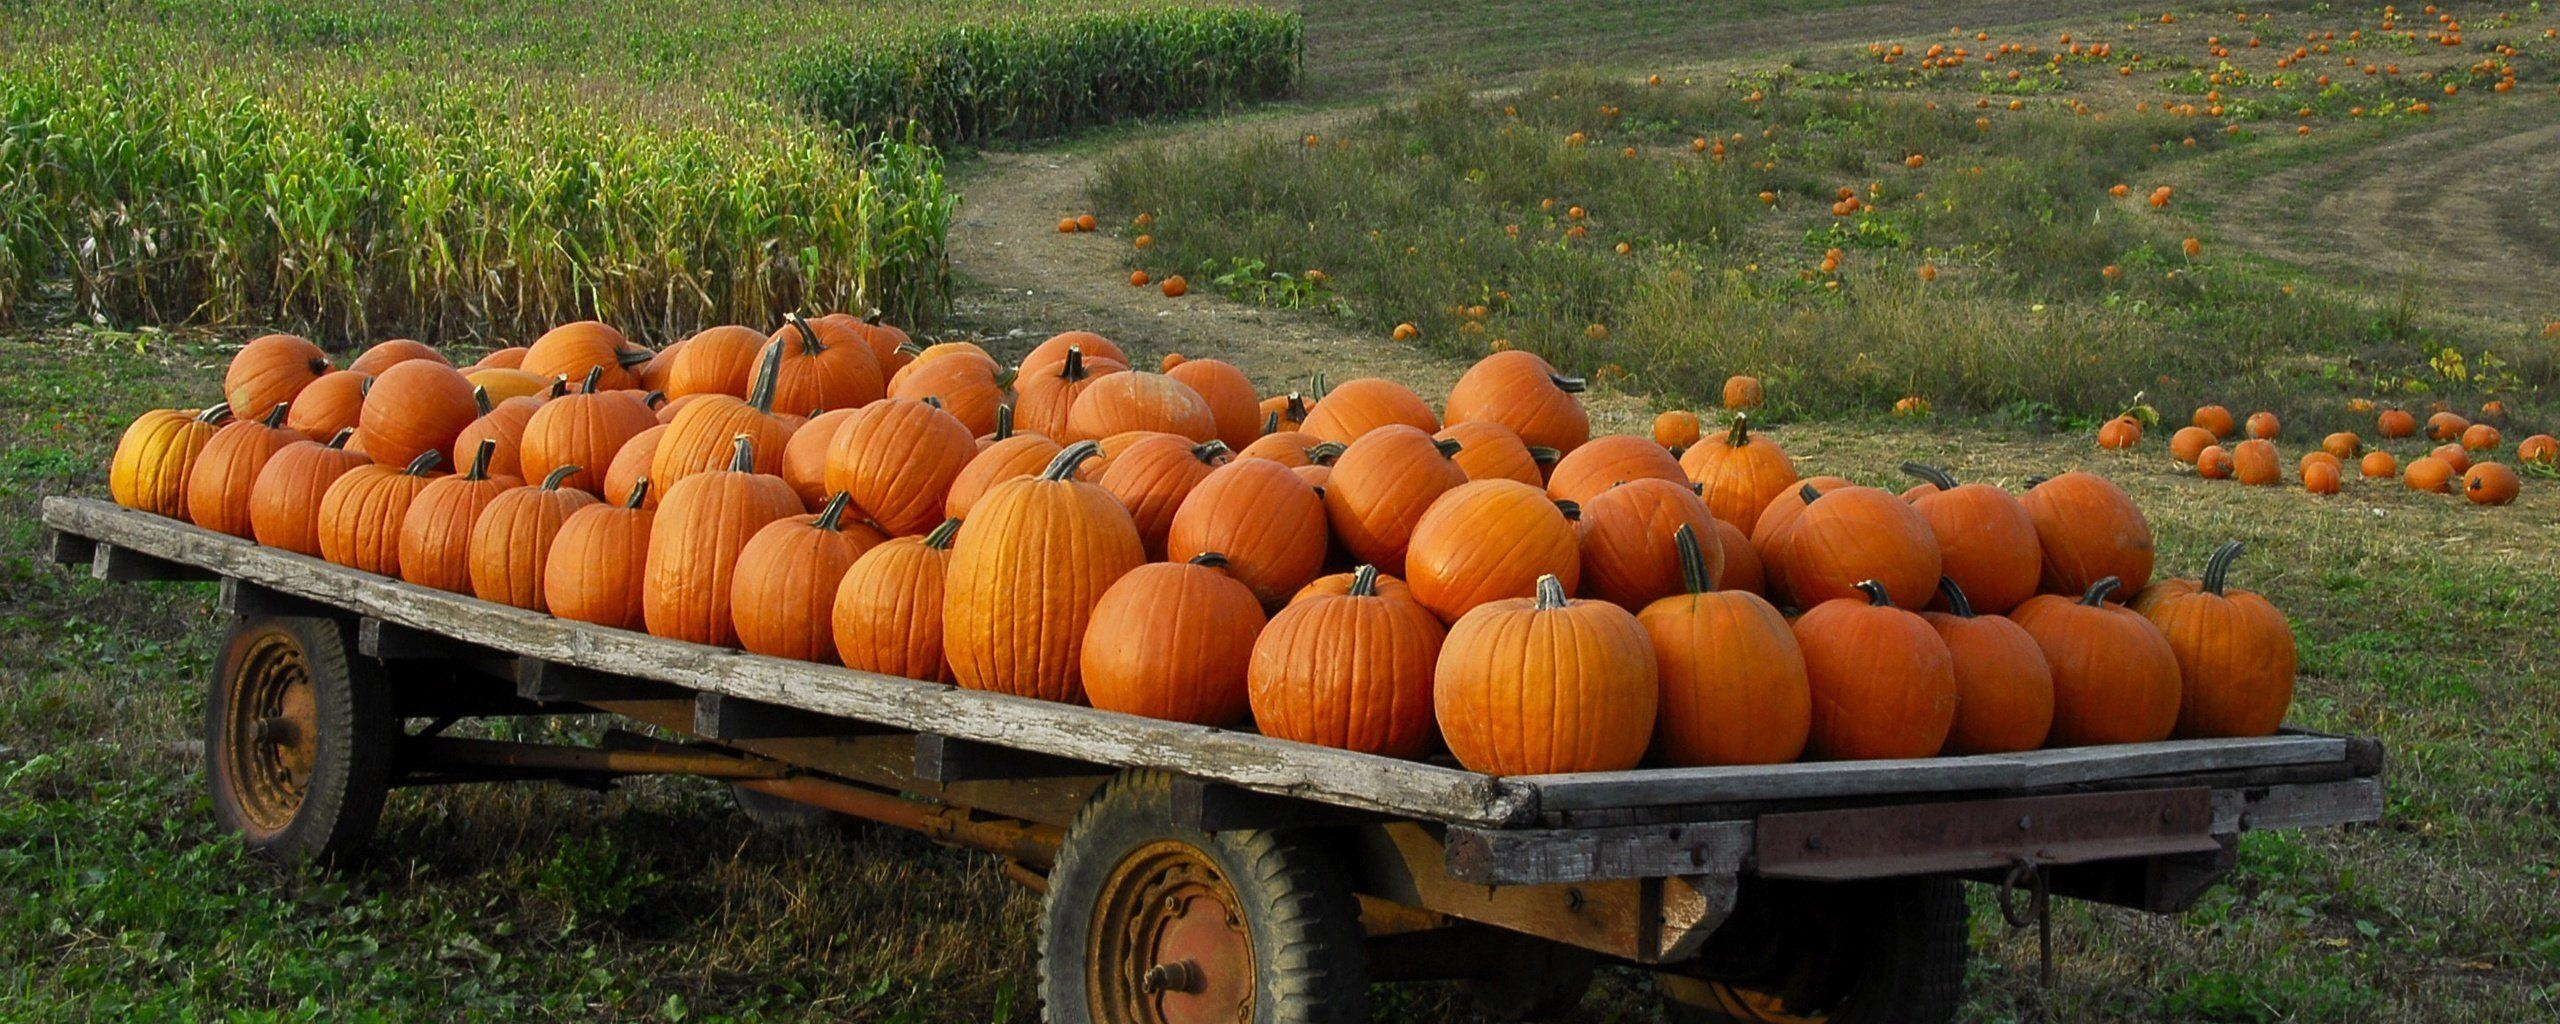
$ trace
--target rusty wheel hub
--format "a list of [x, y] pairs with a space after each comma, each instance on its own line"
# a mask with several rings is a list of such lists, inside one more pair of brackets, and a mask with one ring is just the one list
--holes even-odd
[[1185, 843], [1163, 840], [1136, 849], [1117, 866], [1106, 885], [1095, 918], [1088, 986], [1097, 1024], [1247, 1024], [1253, 1019], [1255, 992], [1254, 952], [1242, 909], [1231, 885], [1201, 851]]
[[260, 834], [273, 834], [289, 826], [301, 807], [318, 747], [317, 710], [307, 661], [299, 647], [286, 637], [272, 635], [260, 641], [240, 659], [236, 672], [222, 683], [227, 688], [222, 757], [234, 798], [248, 824]]

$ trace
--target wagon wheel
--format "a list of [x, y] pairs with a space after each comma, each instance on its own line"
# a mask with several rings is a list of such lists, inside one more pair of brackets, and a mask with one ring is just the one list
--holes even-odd
[[1349, 1024], [1368, 1021], [1365, 957], [1355, 902], [1333, 864], [1291, 832], [1274, 830], [1205, 833], [1173, 825], [1171, 776], [1133, 771], [1110, 782], [1077, 814], [1049, 878], [1042, 933], [1043, 1018], [1055, 1024]]
[[375, 827], [388, 789], [399, 729], [388, 686], [372, 667], [350, 661], [340, 625], [324, 618], [270, 616], [235, 619], [219, 658], [206, 707], [205, 742], [208, 781], [216, 821], [241, 834], [251, 851], [276, 861], [344, 859], [362, 846]]
[[1953, 1020], [1960, 1003], [1968, 949], [1968, 912], [1959, 882], [1947, 879], [1905, 879], [1863, 883], [1770, 886], [1759, 894], [1759, 912], [1738, 937], [1764, 943], [1760, 955], [1776, 967], [1743, 980], [1713, 980], [1666, 973], [1655, 976], [1671, 1020], [1687, 1024], [1791, 1024], [1796, 1021], [1841, 1024], [1941, 1024]]

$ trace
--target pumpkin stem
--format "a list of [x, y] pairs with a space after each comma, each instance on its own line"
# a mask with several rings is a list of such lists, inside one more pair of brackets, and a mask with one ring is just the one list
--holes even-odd
[[1080, 344], [1071, 344], [1067, 352], [1058, 376], [1071, 382], [1084, 380], [1087, 376]]
[[2097, 580], [2085, 591], [2080, 603], [2086, 606], [2095, 607], [2102, 606], [2107, 598], [2121, 587], [2121, 580], [2113, 575]]
[[485, 388], [480, 386], [474, 386], [472, 390], [473, 399], [479, 415], [485, 417], [492, 411], [493, 407]]
[[644, 405], [653, 410], [662, 406], [669, 400], [667, 394], [662, 390], [652, 390], [642, 395], [642, 401]]
[[1582, 511], [1580, 504], [1571, 500], [1557, 499], [1553, 502], [1561, 514], [1570, 522], [1579, 522]]
[[651, 487], [651, 482], [646, 476], [636, 480], [630, 490], [624, 508], [629, 509], [639, 509], [645, 506], [646, 497]]
[[948, 550], [963, 521], [958, 518], [947, 518], [925, 536], [924, 541], [925, 546], [934, 550]]
[[755, 467], [753, 441], [749, 434], [740, 433], [733, 436], [733, 455], [729, 469], [734, 472], [752, 472]]
[[920, 400], [921, 404], [934, 409], [939, 410], [943, 408], [942, 399], [937, 395], [925, 395]]
[[554, 398], [562, 397], [569, 392], [569, 384], [567, 374], [556, 374], [550, 383], [549, 392], [549, 397]]
[[[1308, 413], [1308, 407], [1301, 392], [1292, 392], [1287, 395], [1286, 407], [1288, 420], [1293, 423], [1303, 423]], [[1275, 425], [1279, 418], [1276, 413], [1274, 417]]]
[[1194, 556], [1188, 560], [1189, 564], [1219, 569], [1225, 569], [1229, 564], [1229, 559], [1224, 553], [1209, 551]]
[[282, 427], [287, 417], [290, 406], [290, 402], [280, 402], [272, 408], [268, 414], [260, 422], [265, 426], [272, 429]]
[[196, 418], [199, 422], [218, 425], [232, 417], [232, 409], [228, 402], [217, 402], [201, 411]]
[[1809, 506], [1822, 495], [1812, 484], [1808, 483], [1800, 488], [1799, 495], [1804, 504]]
[[1193, 456], [1204, 464], [1215, 465], [1224, 457], [1230, 454], [1230, 449], [1220, 440], [1213, 439], [1192, 447], [1191, 452]]
[[1330, 465], [1343, 454], [1347, 447], [1339, 442], [1325, 441], [1306, 448], [1306, 454], [1312, 463], [1320, 465]]
[[306, 364], [308, 372], [315, 377], [323, 375], [331, 371], [331, 365], [325, 357], [312, 357]]
[[797, 342], [800, 354], [808, 354], [816, 349], [816, 339], [813, 330], [802, 316], [796, 312], [787, 312], [786, 317], [786, 324], [797, 332], [793, 340]]
[[1888, 591], [1879, 581], [1871, 579], [1858, 582], [1854, 587], [1868, 596], [1871, 607], [1893, 607]]
[[1327, 394], [1326, 380], [1323, 371], [1317, 371], [1311, 374], [1309, 392], [1319, 401]]
[[374, 376], [363, 376], [359, 383], [359, 397], [369, 397], [370, 391], [375, 381]]
[[1713, 590], [1695, 529], [1691, 524], [1683, 523], [1674, 530], [1675, 549], [1686, 593], [1703, 594]]
[[1560, 580], [1554, 574], [1541, 574], [1536, 581], [1536, 597], [1534, 608], [1541, 611], [1559, 610], [1568, 606], [1568, 599]]
[[1943, 491], [1953, 491], [1958, 487], [1958, 483], [1952, 475], [1942, 468], [1916, 462], [1906, 462], [1900, 465], [1901, 471], [1907, 475], [1923, 481]]
[[657, 353], [645, 346], [626, 342], [626, 346], [617, 351], [616, 362], [619, 367], [626, 369], [646, 364], [656, 357]]
[[479, 442], [465, 479], [471, 481], [484, 481], [488, 479], [488, 467], [497, 445], [496, 438], [483, 438]]
[[563, 485], [566, 479], [582, 471], [582, 467], [574, 465], [564, 465], [556, 468], [544, 478], [540, 485], [543, 490], [550, 491], [556, 491]]
[[585, 393], [595, 393], [599, 390], [603, 371], [601, 364], [591, 367], [581, 383], [581, 390]]
[[1976, 616], [1968, 597], [1957, 582], [1950, 577], [1941, 576], [1938, 582], [1938, 590], [1946, 600], [1952, 613], [1960, 618], [1970, 619]]
[[325, 445], [331, 449], [342, 450], [352, 439], [356, 432], [354, 427], [346, 427], [337, 432]]
[[2047, 482], [2051, 478], [2043, 476], [2031, 476], [2025, 479], [2025, 485], [2028, 490], [2032, 490]]
[[1347, 591], [1348, 596], [1357, 597], [1370, 597], [1376, 595], [1377, 580], [1380, 574], [1378, 568], [1372, 564], [1364, 564], [1355, 568], [1352, 581]]
[[815, 528], [827, 531], [840, 531], [842, 517], [850, 501], [849, 492], [840, 490], [833, 494], [812, 524]]
[[921, 355], [925, 351], [924, 347], [911, 340], [895, 347], [892, 351], [909, 356], [910, 358]]
[[404, 471], [409, 476], [424, 476], [444, 460], [442, 451], [431, 449], [420, 454], [410, 462]]
[[1747, 413], [1736, 412], [1726, 437], [1727, 447], [1737, 448], [1747, 445], [1749, 441], [1748, 429], [1749, 417]]
[[999, 441], [1013, 437], [1015, 426], [1015, 414], [1012, 404], [1000, 404], [996, 412], [995, 428], [992, 434], [993, 439]]
[[2211, 555], [2201, 581], [2201, 587], [2204, 592], [2219, 596], [2224, 594], [2229, 568], [2246, 547], [2243, 541], [2233, 540], [2220, 545]]
[[1550, 374], [1550, 381], [1558, 390], [1568, 393], [1580, 393], [1585, 391], [1587, 387], [1587, 382], [1585, 378]]
[[1054, 482], [1068, 480], [1082, 463], [1101, 454], [1100, 446], [1095, 440], [1083, 440], [1069, 446], [1055, 456], [1040, 476], [1041, 480]]
[[752, 379], [749, 402], [758, 412], [770, 415], [772, 409], [783, 356], [783, 345], [778, 340], [766, 346]]
[[1564, 455], [1560, 450], [1545, 446], [1528, 446], [1527, 450], [1535, 465], [1550, 466], [1559, 462]]
[[1277, 433], [1279, 429], [1280, 413], [1276, 409], [1265, 414], [1262, 430], [1263, 434]]
[[1443, 458], [1454, 458], [1463, 448], [1462, 444], [1453, 438], [1442, 438], [1433, 442]]

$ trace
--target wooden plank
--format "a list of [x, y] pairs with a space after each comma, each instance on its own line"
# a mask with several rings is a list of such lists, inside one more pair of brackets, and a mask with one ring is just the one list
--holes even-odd
[[1450, 768], [1309, 746], [1243, 732], [1161, 721], [818, 664], [792, 662], [571, 622], [368, 574], [91, 499], [52, 497], [43, 504], [43, 521], [59, 530], [114, 543], [298, 596], [523, 657], [923, 732], [1125, 768], [1150, 768], [1216, 780], [1258, 791], [1439, 821], [1498, 826], [1525, 823], [1536, 815], [1534, 790], [1520, 784]]
[[186, 562], [167, 559], [135, 550], [106, 543], [98, 543], [92, 548], [91, 573], [95, 579], [119, 582], [199, 582], [219, 578], [217, 573]]
[[2226, 834], [2248, 831], [2321, 827], [2380, 821], [2383, 808], [2383, 791], [2380, 779], [2359, 778], [2336, 782], [2268, 787], [2263, 790], [2227, 790], [2215, 794], [2214, 832]]
[[937, 734], [929, 733], [917, 735], [913, 770], [916, 778], [943, 784], [976, 781], [1058, 778], [1112, 774], [1111, 768], [1093, 762], [1016, 749]]
[[837, 737], [879, 734], [887, 730], [875, 725], [712, 692], [696, 694], [692, 733], [715, 740], [738, 740]]
[[1610, 879], [1734, 873], [1742, 869], [1752, 854], [1755, 828], [1748, 820], [1675, 825], [1553, 830], [1450, 828], [1444, 838], [1448, 873], [1459, 881], [1485, 885], [1555, 884]]
[[326, 605], [286, 594], [235, 578], [225, 577], [220, 584], [216, 605], [220, 613], [238, 617], [290, 616], [294, 617], [343, 618], [342, 613]]
[[492, 652], [444, 636], [371, 617], [364, 617], [357, 622], [357, 652], [362, 655], [382, 660], [410, 660], [459, 661], [486, 658]]
[[2003, 756], [2024, 766], [2023, 788], [2038, 788], [2108, 779], [2339, 761], [2346, 756], [2346, 740], [2336, 737], [2302, 735], [2214, 740], [2194, 740], [2043, 750]]

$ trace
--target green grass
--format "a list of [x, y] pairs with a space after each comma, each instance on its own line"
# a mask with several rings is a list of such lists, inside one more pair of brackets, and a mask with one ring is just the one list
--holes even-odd
[[1709, 5], [1616, 2], [1605, 0], [1463, 0], [1426, 4], [1373, 3], [1357, 0], [1299, 0], [1307, 24], [1308, 90], [1320, 99], [1375, 94], [1419, 86], [1454, 72], [1492, 81], [1564, 65], [1586, 65], [1628, 69], [1681, 65], [1748, 52], [1761, 44], [1771, 21], [1873, 6], [1876, 0], [1733, 0]]

